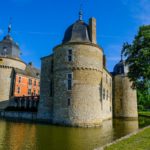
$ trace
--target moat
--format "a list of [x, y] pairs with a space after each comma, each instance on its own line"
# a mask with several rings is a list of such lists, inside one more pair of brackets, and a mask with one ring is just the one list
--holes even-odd
[[110, 120], [104, 122], [102, 127], [98, 128], [78, 128], [62, 127], [50, 125], [31, 124], [29, 123], [19, 123], [1, 120], [0, 123], [0, 150], [91, 150], [98, 147], [102, 146], [130, 133], [137, 129], [145, 126], [150, 125], [150, 118], [139, 117], [139, 121], [133, 121], [117, 119], [113, 120], [113, 122]]

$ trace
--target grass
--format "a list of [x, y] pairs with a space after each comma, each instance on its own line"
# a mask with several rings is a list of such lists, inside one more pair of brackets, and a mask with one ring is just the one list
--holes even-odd
[[144, 129], [144, 130], [140, 132], [135, 135], [132, 136], [128, 138], [118, 142], [104, 149], [105, 150], [150, 150], [150, 128], [148, 128]]
[[141, 116], [143, 116], [150, 117], [150, 111], [140, 111], [138, 114]]

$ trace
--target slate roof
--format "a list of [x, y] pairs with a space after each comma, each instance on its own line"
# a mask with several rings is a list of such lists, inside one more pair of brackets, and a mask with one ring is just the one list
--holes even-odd
[[125, 65], [125, 61], [121, 60], [120, 61], [120, 62], [116, 64], [113, 70], [113, 74], [115, 75], [120, 74], [124, 74], [128, 72], [128, 67], [129, 66]]
[[26, 76], [30, 76], [31, 77], [40, 79], [40, 70], [32, 66], [28, 65], [27, 66], [25, 70], [23, 70], [15, 68], [14, 69], [15, 73], [21, 74]]
[[90, 41], [89, 28], [88, 24], [85, 23], [81, 20], [79, 20], [77, 21], [67, 29], [64, 36], [63, 43], [72, 42], [92, 42]]

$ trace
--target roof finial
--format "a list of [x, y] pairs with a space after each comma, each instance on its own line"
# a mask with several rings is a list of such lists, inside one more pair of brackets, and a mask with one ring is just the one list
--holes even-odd
[[83, 15], [82, 4], [80, 6], [79, 17], [79, 21], [82, 21], [83, 19]]
[[11, 21], [12, 23], [12, 18], [10, 18], [8, 28], [8, 35], [10, 35], [12, 27]]

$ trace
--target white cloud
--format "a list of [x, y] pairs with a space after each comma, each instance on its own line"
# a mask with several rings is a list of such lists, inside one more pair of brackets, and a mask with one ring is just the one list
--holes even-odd
[[136, 19], [136, 20], [140, 22], [140, 24], [144, 25], [146, 24], [150, 24], [150, 0], [135, 0], [137, 1], [133, 0], [135, 1], [131, 0], [121, 0], [122, 4], [129, 8], [130, 13], [131, 11], [131, 16]]

